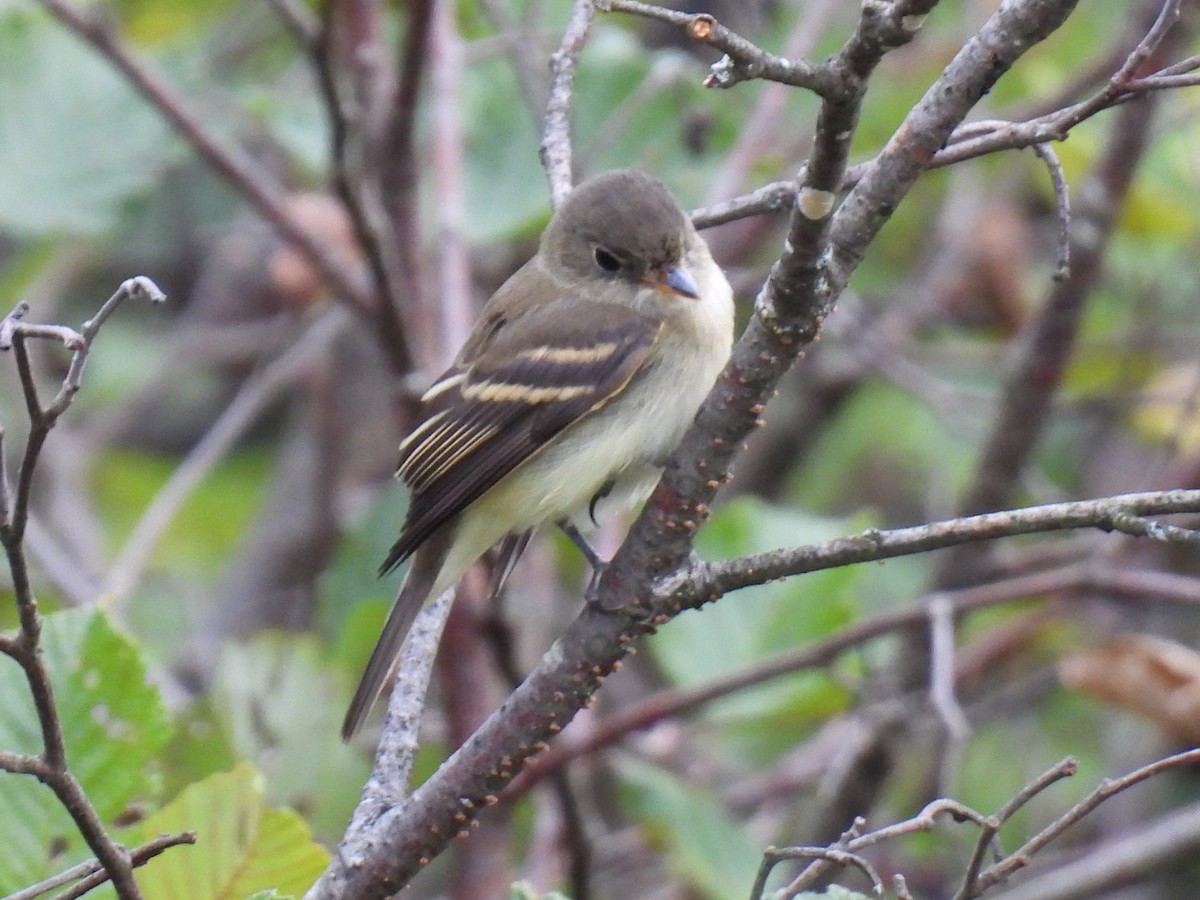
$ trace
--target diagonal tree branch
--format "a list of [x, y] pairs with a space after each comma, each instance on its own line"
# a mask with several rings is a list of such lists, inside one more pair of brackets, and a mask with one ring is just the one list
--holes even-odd
[[612, 615], [593, 605], [584, 610], [505, 705], [420, 788], [373, 822], [371, 847], [393, 849], [360, 857], [357, 866], [332, 865], [355, 896], [382, 896], [401, 887], [486, 805], [490, 804], [518, 770], [587, 701], [636, 639], [681, 609], [679, 598], [646, 589], [690, 565], [692, 539], [741, 441], [755, 427], [776, 383], [810, 339], [871, 241], [930, 160], [981, 97], [1024, 52], [1058, 28], [1076, 4], [1071, 0], [1027, 0], [1005, 3], [950, 64], [834, 215], [834, 207], [868, 75], [886, 52], [912, 38], [911, 23], [932, 8], [933, 3], [866, 4], [858, 28], [830, 64], [841, 78], [842, 89], [822, 104], [813, 151], [803, 177], [783, 253], [757, 300], [755, 315], [725, 371], [663, 479], [600, 582], [601, 603], [620, 612]]

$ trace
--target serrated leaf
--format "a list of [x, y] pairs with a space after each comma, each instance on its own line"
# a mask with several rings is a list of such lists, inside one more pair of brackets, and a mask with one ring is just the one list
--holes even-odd
[[[41, 645], [55, 695], [67, 750], [68, 764], [103, 819], [112, 819], [132, 801], [155, 793], [156, 782], [149, 764], [170, 738], [173, 724], [156, 689], [146, 682], [144, 665], [135, 644], [114, 630], [103, 615], [87, 609], [76, 609], [45, 616]], [[5, 893], [40, 879], [86, 855], [73, 823], [48, 788], [27, 777], [0, 772], [0, 847], [0, 891]], [[34, 754], [41, 752], [40, 728], [28, 686], [20, 669], [11, 663], [0, 668], [0, 748]], [[62, 859], [51, 858], [54, 845], [68, 848]]]
[[262, 777], [249, 766], [241, 763], [228, 773], [215, 774], [183, 790], [177, 798], [136, 828], [137, 840], [146, 841], [160, 834], [196, 831], [196, 845], [173, 848], [139, 869], [138, 880], [146, 897], [169, 897], [175, 900], [237, 900], [259, 894], [269, 897], [303, 894], [328, 864], [330, 854], [313, 840], [307, 824], [292, 810], [269, 807], [265, 799]]

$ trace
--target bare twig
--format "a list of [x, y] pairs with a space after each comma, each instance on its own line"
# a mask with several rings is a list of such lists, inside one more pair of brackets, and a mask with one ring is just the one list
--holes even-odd
[[1052, 277], [1054, 281], [1064, 281], [1070, 276], [1071, 248], [1070, 233], [1071, 215], [1069, 190], [1061, 163], [1054, 149], [1047, 143], [1032, 144], [1033, 151], [1045, 164], [1050, 176], [1056, 204], [1056, 217], [1059, 225], [1056, 264]]
[[[353, 873], [368, 861], [377, 847], [372, 835], [377, 833], [381, 820], [405, 814], [407, 788], [417, 750], [418, 731], [440, 636], [454, 598], [454, 590], [449, 590], [419, 613], [395, 667], [397, 686], [391, 690], [387, 713], [378, 745], [372, 774], [364, 786], [357, 806], [332, 862], [306, 895], [306, 900], [347, 896], [345, 888]], [[475, 806], [464, 798], [459, 827], [465, 828]]]
[[[879, 896], [883, 895], [884, 887], [883, 882], [878, 872], [865, 857], [839, 848], [835, 847], [806, 847], [768, 848], [764, 854], [764, 866], [769, 858], [772, 864], [791, 859], [814, 859], [826, 861], [832, 866], [842, 868], [849, 866], [860, 870], [871, 883], [874, 893]], [[805, 888], [807, 880], [803, 884], [799, 878], [775, 894], [779, 899], [793, 898]], [[758, 897], [762, 895], [752, 893], [751, 897]]]
[[[745, 119], [733, 145], [726, 154], [706, 190], [706, 203], [715, 203], [741, 189], [748, 172], [758, 166], [765, 155], [779, 153], [778, 146], [784, 132], [793, 132], [792, 124], [784, 114], [786, 101], [791, 94], [787, 85], [771, 83], [764, 86], [753, 108]], [[846, 7], [838, 0], [820, 0], [805, 4], [786, 45], [786, 57], [791, 58], [806, 56], [812, 51], [836, 12]]]
[[454, 353], [466, 340], [476, 316], [471, 293], [471, 260], [465, 234], [466, 206], [463, 178], [464, 140], [459, 112], [461, 104], [462, 41], [457, 31], [452, 3], [439, 3], [435, 11], [430, 38], [431, 42], [433, 106], [433, 169], [438, 198], [438, 245], [439, 324], [440, 348], [434, 368], [438, 371], [449, 365]]
[[281, 22], [301, 46], [311, 50], [319, 38], [320, 23], [310, 10], [297, 0], [267, 0]]
[[1091, 900], [1115, 889], [1161, 873], [1172, 862], [1182, 863], [1194, 859], [1200, 842], [1200, 805], [1193, 804], [1145, 824], [1140, 824], [1095, 846], [1086, 855], [1036, 876], [996, 896], [996, 900]]
[[[1062, 779], [1075, 775], [1079, 766], [1073, 758], [1066, 758], [1027, 784], [992, 815], [986, 816], [956, 801], [944, 798], [932, 801], [913, 818], [863, 834], [864, 821], [860, 819], [836, 842], [826, 847], [767, 848], [751, 896], [755, 900], [763, 896], [771, 869], [783, 859], [816, 858], [783, 892], [786, 897], [811, 885], [837, 867], [854, 864], [869, 875], [877, 893], [882, 893], [882, 882], [858, 851], [906, 835], [932, 830], [940, 817], [948, 815], [958, 822], [972, 822], [980, 828], [980, 833], [960, 887], [953, 900], [972, 900], [1031, 864], [1033, 857], [1049, 843], [1108, 799], [1146, 780], [1169, 770], [1200, 765], [1200, 750], [1191, 750], [1158, 760], [1117, 779], [1107, 780], [1008, 856], [1000, 856], [997, 838], [1000, 828], [1031, 800]], [[1190, 846], [1200, 840], [1200, 830], [1193, 825], [1185, 837]], [[996, 861], [983, 869], [983, 862], [989, 852], [996, 854]], [[1065, 896], [1074, 897], [1091, 896], [1069, 888]], [[1188, 810], [1188, 822], [1196, 821], [1194, 810]], [[1172, 834], [1179, 830], [1172, 822]]]
[[837, 87], [837, 74], [829, 67], [816, 65], [803, 60], [791, 60], [769, 53], [722, 25], [712, 15], [685, 13], [633, 0], [597, 0], [596, 7], [599, 11], [630, 13], [668, 23], [681, 28], [695, 42], [709, 44], [726, 55], [711, 67], [711, 73], [704, 83], [709, 87], [728, 88], [749, 79], [764, 79], [809, 90], [821, 96], [830, 96]]
[[[379, 203], [371, 201], [379, 193], [368, 177], [367, 165], [378, 128], [375, 119], [385, 90], [381, 62], [382, 25], [378, 3], [340, 3], [328, 0], [320, 5], [320, 16], [313, 39], [306, 46], [329, 124], [331, 178], [333, 189], [342, 202], [367, 261], [375, 287], [376, 300], [373, 315], [379, 322], [383, 346], [396, 371], [406, 374], [412, 367], [412, 355], [397, 313], [402, 293], [396, 284], [398, 266]], [[343, 69], [349, 70], [351, 87], [344, 97], [340, 77]], [[351, 146], [358, 152], [351, 161]]]
[[[44, 748], [40, 758], [5, 753], [0, 759], [0, 766], [35, 776], [52, 790], [75, 823], [121, 898], [140, 898], [129, 853], [112, 839], [75, 776], [68, 769], [63, 733], [49, 673], [39, 648], [42, 622], [31, 583], [24, 544], [34, 472], [47, 436], [78, 392], [91, 345], [108, 317], [130, 297], [143, 297], [159, 303], [165, 297], [151, 279], [138, 277], [126, 280], [78, 332], [63, 327], [30, 325], [21, 320], [28, 308], [20, 304], [0, 327], [0, 332], [13, 349], [31, 423], [10, 512], [5, 490], [6, 514], [0, 522], [0, 535], [12, 578], [20, 625], [15, 639], [4, 641], [0, 649], [18, 663], [24, 671], [38, 716]], [[63, 342], [72, 352], [68, 370], [53, 401], [44, 408], [39, 397], [26, 344], [27, 339], [45, 339]], [[0, 476], [7, 484], [7, 473], [0, 470]]]
[[1120, 778], [1104, 781], [1086, 797], [1027, 841], [1017, 850], [1001, 861], [990, 866], [981, 873], [971, 891], [962, 893], [965, 898], [977, 897], [993, 885], [1003, 882], [1018, 870], [1029, 865], [1034, 855], [1105, 801], [1135, 785], [1171, 769], [1200, 765], [1200, 748], [1169, 756], [1142, 767]]
[[954, 900], [961, 900], [975, 895], [980, 870], [988, 850], [996, 851], [996, 837], [1002, 825], [1033, 798], [1058, 781], [1075, 775], [1078, 770], [1078, 763], [1074, 758], [1068, 757], [1046, 771], [1016, 794], [993, 816], [981, 823], [981, 832], [969, 862], [960, 888]]
[[[1046, 153], [1048, 142], [1065, 140], [1073, 129], [1094, 116], [1152, 91], [1200, 85], [1200, 74], [1192, 70], [1200, 66], [1200, 56], [1194, 56], [1142, 78], [1131, 76], [1130, 59], [1142, 57], [1140, 53], [1126, 58], [1119, 71], [1110, 78], [1106, 87], [1087, 100], [1043, 114], [1024, 122], [989, 120], [966, 123], [955, 130], [944, 147], [936, 151], [926, 166], [927, 170], [944, 167], [1005, 150], [1033, 148], [1048, 166], [1054, 187], [1060, 224], [1066, 220], [1063, 201], [1067, 194], [1060, 167]], [[706, 228], [749, 216], [782, 212], [792, 209], [798, 184], [796, 180], [789, 179], [768, 184], [746, 194], [692, 211], [691, 215], [697, 228]], [[854, 186], [872, 163], [866, 162], [849, 167], [840, 189], [846, 190]], [[1065, 257], [1061, 231], [1056, 278], [1063, 270]]]
[[[964, 515], [1008, 506], [1019, 488], [1021, 477], [1042, 435], [1049, 412], [1075, 344], [1083, 315], [1100, 273], [1104, 251], [1138, 163], [1146, 149], [1154, 105], [1145, 101], [1125, 107], [1111, 125], [1112, 138], [1081, 194], [1086, 202], [1076, 216], [1076, 232], [1070, 278], [1056, 282], [1039, 315], [1023, 339], [1016, 363], [1007, 379], [991, 431], [986, 439], [970, 487], [958, 508]], [[971, 550], [959, 550], [944, 558], [938, 579], [942, 585], [954, 584], [970, 566]]]
[[[934, 830], [940, 817], [948, 816], [961, 823], [969, 821], [983, 827], [990, 819], [953, 799], [938, 799], [929, 803], [914, 817], [865, 834], [861, 833], [866, 820], [857, 819], [851, 829], [842, 835], [829, 849], [858, 858], [857, 851], [903, 836]], [[832, 869], [849, 861], [825, 856], [805, 868], [784, 890], [790, 896], [808, 887], [828, 874]], [[769, 864], [765, 855], [751, 895], [752, 900], [761, 898], [772, 866], [779, 861], [777, 849]], [[882, 894], [883, 884], [877, 875], [872, 880], [877, 894]]]
[[1112, 529], [1136, 537], [1143, 537], [1162, 542], [1183, 544], [1193, 547], [1200, 547], [1200, 531], [1149, 520], [1141, 516], [1122, 514], [1115, 514], [1109, 523]]
[[[65, 900], [82, 896], [109, 879], [108, 874], [96, 859], [85, 861], [41, 882], [7, 896], [4, 900], [32, 900], [69, 883], [79, 881], [68, 890], [56, 896], [54, 900]], [[135, 868], [140, 867], [172, 847], [196, 842], [196, 832], [185, 832], [173, 835], [162, 835], [130, 851], [130, 863]]]
[[935, 593], [927, 601], [930, 635], [930, 699], [947, 732], [949, 745], [941, 778], [942, 784], [949, 784], [971, 730], [970, 724], [957, 699], [955, 688], [955, 655], [954, 606], [945, 594]]
[[[660, 691], [615, 712], [598, 722], [583, 739], [567, 734], [542, 755], [504, 792], [505, 802], [522, 795], [548, 775], [573, 760], [590, 755], [664, 719], [686, 715], [707, 704], [772, 679], [807, 669], [827, 666], [847, 652], [877, 638], [920, 624], [929, 614], [923, 606], [917, 605], [854, 623], [825, 638], [743, 669], [690, 687]], [[1148, 597], [1200, 606], [1200, 589], [1189, 578], [1177, 577], [1164, 582], [1145, 577], [1156, 573], [1109, 569], [1086, 563], [943, 593], [956, 619], [983, 608], [1024, 600], [1032, 596], [1090, 594], [1097, 591], [1130, 596], [1144, 602]]]
[[570, 111], [575, 70], [586, 39], [595, 10], [594, 0], [575, 0], [572, 14], [559, 48], [551, 57], [552, 80], [544, 117], [544, 126], [540, 157], [548, 180], [552, 205], [556, 208], [572, 189], [573, 184]]
[[870, 530], [859, 535], [788, 550], [775, 551], [722, 562], [696, 564], [690, 571], [663, 581], [659, 590], [683, 591], [685, 597], [711, 599], [735, 589], [783, 577], [868, 560], [875, 560], [1021, 534], [1080, 528], [1114, 530], [1113, 518], [1200, 512], [1200, 491], [1167, 491], [1120, 495], [1108, 498], [1052, 504], [947, 520], [916, 527], [886, 531]]
[[[380, 317], [383, 346], [406, 337], [398, 311], [406, 307], [413, 312], [407, 318], [408, 324], [417, 323], [413, 334], [424, 335], [431, 333], [432, 314], [423, 258], [424, 243], [421, 225], [419, 188], [421, 171], [417, 138], [417, 116], [428, 65], [429, 39], [435, 5], [444, 0], [415, 0], [407, 4], [408, 17], [397, 68], [398, 76], [378, 123], [379, 140], [373, 142], [367, 160], [370, 171], [379, 173], [375, 193], [363, 197], [368, 208], [378, 206], [386, 217], [376, 228], [387, 227], [379, 233], [383, 258], [389, 270], [389, 293]], [[428, 358], [417, 360], [424, 367], [433, 361]], [[414, 349], [421, 348], [422, 342], [413, 340]]]

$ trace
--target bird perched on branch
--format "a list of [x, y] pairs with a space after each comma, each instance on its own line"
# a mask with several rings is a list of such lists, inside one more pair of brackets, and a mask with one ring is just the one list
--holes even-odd
[[453, 364], [424, 394], [418, 423], [401, 443], [398, 476], [413, 492], [402, 533], [380, 569], [383, 575], [410, 558], [409, 570], [344, 720], [342, 738], [353, 736], [380, 691], [417, 613], [425, 603], [455, 585], [473, 561], [502, 540], [500, 569], [506, 573], [535, 527], [557, 522], [570, 534], [605, 511], [632, 505], [649, 494], [727, 358], [732, 343], [733, 305], [730, 285], [683, 211], [661, 182], [635, 170], [619, 170], [595, 176], [574, 189], [548, 223], [537, 254], [497, 290]]

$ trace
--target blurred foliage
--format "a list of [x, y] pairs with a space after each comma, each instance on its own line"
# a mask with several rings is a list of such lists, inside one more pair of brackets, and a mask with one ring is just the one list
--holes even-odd
[[219, 897], [289, 897], [302, 895], [330, 861], [328, 852], [313, 841], [306, 822], [294, 811], [270, 807], [264, 795], [263, 779], [247, 764], [239, 764], [231, 772], [214, 774], [185, 788], [176, 798], [127, 834], [130, 843], [142, 843], [159, 835], [196, 831], [197, 844], [158, 856], [138, 872], [138, 883], [147, 897], [166, 897], [190, 900]]
[[[138, 875], [149, 897], [300, 896], [327, 861], [370, 766], [366, 745], [339, 742], [339, 717], [399, 581], [375, 576], [405, 511], [401, 490], [356, 473], [329, 485], [339, 536], [317, 578], [311, 620], [291, 632], [276, 626], [204, 649], [202, 687], [171, 675], [182, 648], [213, 605], [222, 577], [252, 542], [280, 461], [285, 400], [208, 474], [174, 517], [133, 596], [100, 611], [67, 608], [47, 615], [43, 644], [61, 710], [71, 765], [106, 821], [144, 817], [120, 835], [130, 845], [167, 831], [198, 830], [198, 844], [169, 850]], [[126, 276], [144, 268], [169, 292], [174, 313], [125, 312], [105, 326], [76, 406], [50, 441], [66, 454], [175, 361], [166, 339], [195, 313], [215, 242], [244, 223], [245, 208], [115, 71], [29, 3], [0, 3], [0, 303], [35, 297], [38, 320], [79, 322]], [[888, 312], [925, 305], [923, 324], [877, 353], [840, 333], [837, 314], [803, 370], [863, 372], [777, 474], [771, 497], [728, 500], [699, 536], [700, 555], [718, 560], [949, 515], [969, 478], [1013, 349], [1002, 329], [976, 326], [932, 287], [927, 270], [963, 248], [947, 239], [980, 227], [946, 213], [959, 196], [994, 195], [1031, 225], [1012, 289], [1025, 316], [1051, 291], [1053, 202], [1045, 169], [1027, 152], [980, 160], [924, 177], [884, 230], [852, 281], [855, 303], [889, 340]], [[1199, 93], [1173, 94], [1122, 214], [1056, 412], [1024, 487], [1033, 500], [1127, 488], [1198, 453], [1195, 258], [1197, 161]], [[731, 809], [722, 788], [781, 766], [793, 750], [852, 713], [897, 645], [891, 637], [846, 654], [833, 666], [782, 675], [708, 704], [677, 723], [689, 765], [672, 765], [632, 738], [610, 761], [618, 791], [606, 824], [631, 825], [656, 865], [698, 897], [744, 896], [767, 843], [787, 844], [801, 808], [823, 785], [778, 799], [788, 809], [758, 818]], [[770, 135], [746, 135], [745, 117], [769, 88], [756, 83], [717, 93], [699, 87], [713, 54], [682, 47], [625, 15], [598, 18], [577, 73], [574, 115], [580, 172], [634, 164], [660, 174], [687, 206], [699, 205], [741, 141], [759, 141], [737, 180], [747, 188], [794, 171], [810, 141], [813, 98], [790, 91]], [[327, 185], [328, 127], [308, 62], [265, 4], [121, 0], [88, 8], [111, 17], [136, 52], [182, 92], [223, 146], [238, 148], [292, 191]], [[1080, 776], [1029, 803], [1001, 834], [1009, 847], [1114, 771], [1161, 750], [1162, 736], [1053, 682], [1052, 663], [1063, 649], [1088, 642], [1093, 620], [1072, 624], [1061, 614], [1003, 657], [1007, 693], [992, 697], [942, 789], [987, 814], [1064, 755], [1080, 758]], [[680, 617], [647, 641], [639, 691], [690, 689], [724, 678], [924, 596], [938, 556], [812, 574], [751, 589]], [[548, 216], [537, 121], [481, 10], [464, 1], [457, 12], [467, 47], [461, 99], [467, 239], [493, 282], [518, 261]], [[71, 527], [94, 530], [79, 568], [105, 567], [180, 463], [182, 450], [130, 437], [40, 475], [88, 493]], [[0, 894], [19, 889], [88, 856], [65, 812], [35, 780], [0, 773]], [[855, 141], [856, 159], [873, 154], [975, 26], [978, 13], [943, 3], [916, 42], [887, 57], [872, 87]], [[1066, 27], [998, 83], [978, 114], [1022, 116], [1061, 96], [1087, 60], [1109, 45], [1127, 5], [1083, 3]], [[18, 667], [0, 660], [0, 749], [35, 753], [40, 731]], [[213, 364], [189, 369], [166, 401], [206, 424], [210, 403], [246, 372]], [[766, 222], [726, 262], [749, 303], [779, 245], [778, 223]], [[871, 820], [907, 817], [929, 796], [928, 759], [904, 760]], [[961, 827], [912, 838], [902, 852], [919, 863], [959, 872], [975, 838]], [[1107, 142], [1110, 117], [1100, 117], [1055, 146], [1076, 192]], [[1042, 598], [967, 617], [959, 639], [972, 647], [1019, 625]], [[753, 39], [774, 51], [785, 47], [804, 3], [782, 2], [754, 23]], [[414, 778], [427, 777], [446, 753], [446, 724], [431, 716]], [[570, 4], [554, 1], [531, 38], [546, 55], [558, 41]], [[3, 372], [0, 413], [12, 436], [25, 418], [15, 379]], [[858, 4], [845, 4], [812, 56], [819, 59], [838, 45]], [[44, 609], [65, 606], [57, 581], [36, 572]], [[433, 251], [438, 199], [429, 188], [421, 207]], [[533, 846], [530, 803], [517, 812], [521, 846]], [[424, 160], [431, 128], [429, 103], [417, 123]], [[985, 291], [971, 282], [964, 301], [974, 315]], [[45, 377], [61, 376], [61, 357], [45, 352]], [[818, 896], [846, 900], [863, 895], [834, 886]], [[558, 897], [516, 884], [512, 898]], [[1185, 616], [1168, 626], [1195, 635], [1200, 624]], [[789, 426], [772, 407], [766, 433]], [[1, 624], [15, 621], [6, 595]]]
[[[170, 740], [174, 725], [156, 689], [149, 684], [137, 644], [115, 630], [102, 614], [78, 608], [46, 617], [41, 645], [57, 702], [70, 768], [101, 816], [110, 821], [131, 808], [161, 801], [160, 753]], [[4, 773], [0, 781], [0, 845], [0, 890], [6, 895], [90, 856], [66, 811], [54, 799], [49, 789], [33, 779]], [[41, 730], [23, 673], [6, 657], [0, 670], [0, 747], [19, 753], [38, 753], [41, 747]]]

